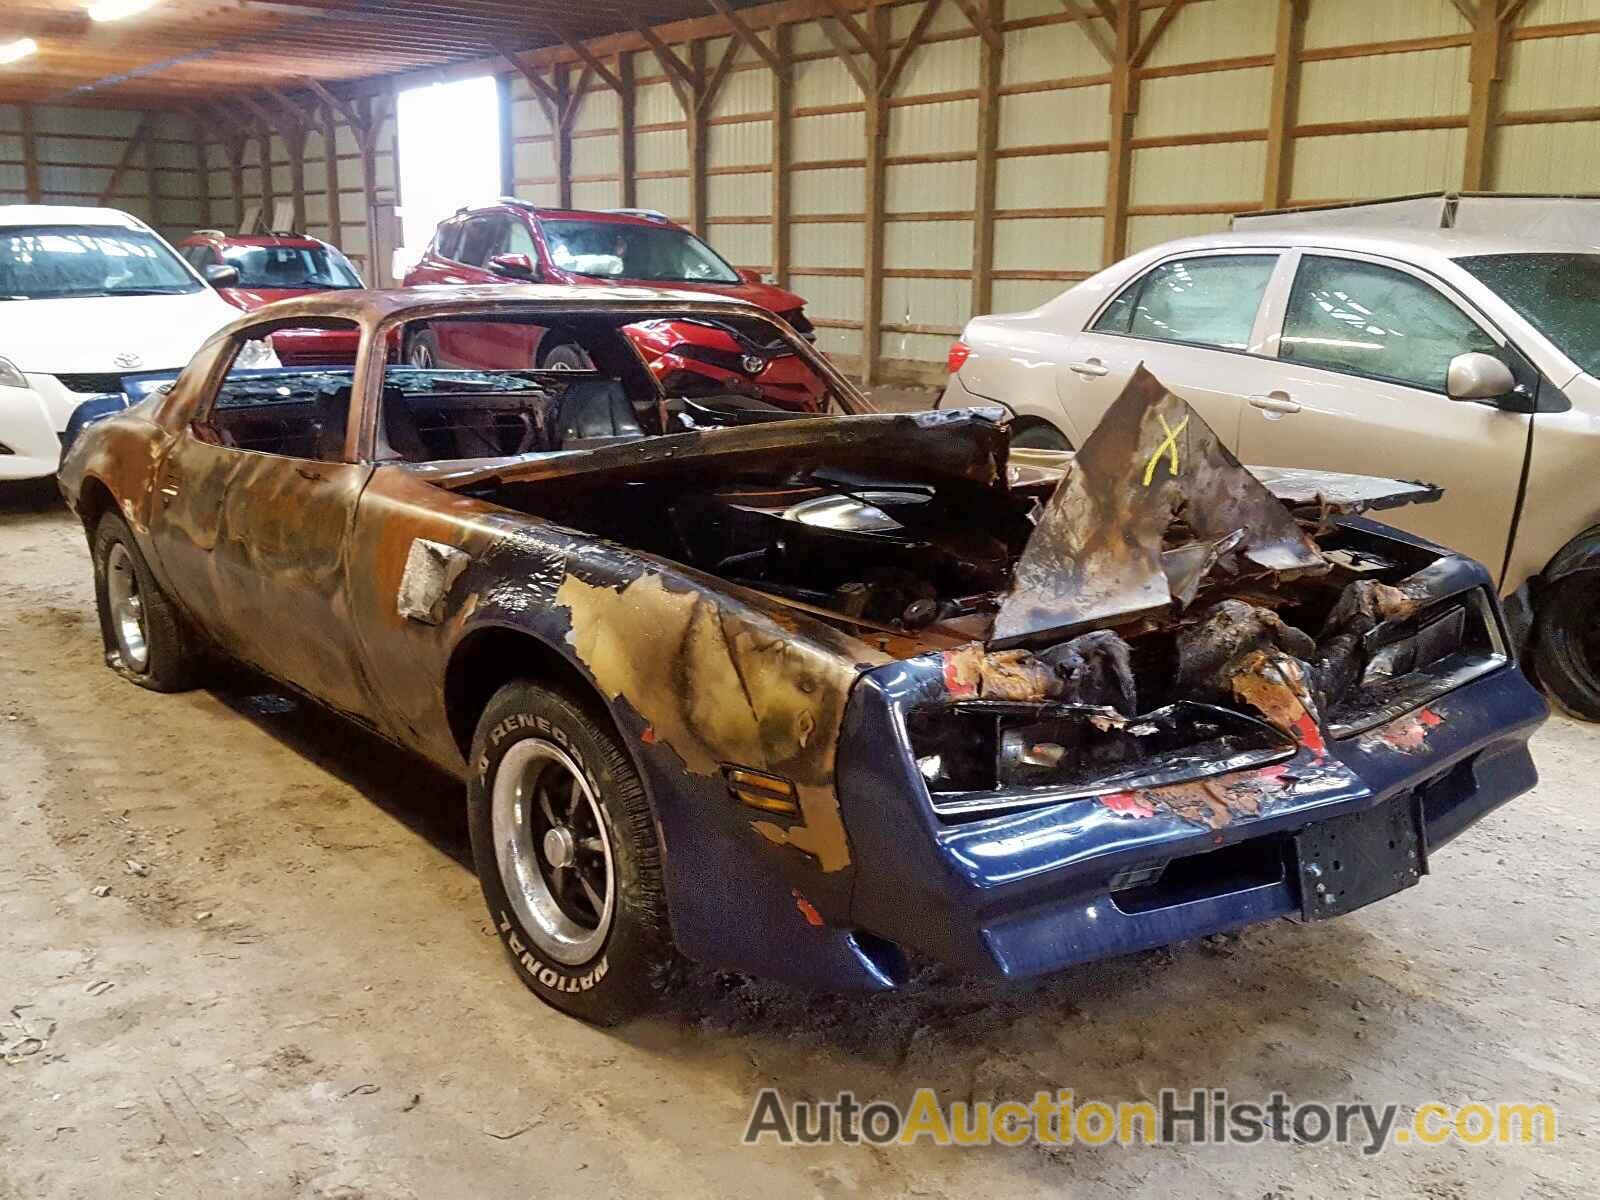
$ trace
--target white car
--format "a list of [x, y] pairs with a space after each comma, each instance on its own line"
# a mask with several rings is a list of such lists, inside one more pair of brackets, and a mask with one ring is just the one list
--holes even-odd
[[1014, 414], [1014, 444], [1068, 450], [1091, 431], [1140, 363], [1195, 408], [1242, 462], [1428, 481], [1445, 489], [1442, 501], [1392, 514], [1392, 523], [1483, 561], [1498, 581], [1520, 635], [1532, 628], [1532, 665], [1568, 707], [1600, 720], [1600, 496], [1593, 468], [1600, 454], [1600, 245], [1526, 240], [1460, 230], [1347, 227], [1248, 229], [1167, 243], [1121, 261], [1030, 312], [974, 318], [954, 348], [943, 406], [1000, 403]]
[[[240, 315], [148, 225], [127, 213], [105, 208], [20, 205], [0, 207], [0, 481], [53, 475], [60, 461], [60, 437], [77, 405], [95, 396], [122, 393], [125, 375], [180, 369], [211, 334]], [[273, 365], [269, 347], [257, 347], [255, 365]]]

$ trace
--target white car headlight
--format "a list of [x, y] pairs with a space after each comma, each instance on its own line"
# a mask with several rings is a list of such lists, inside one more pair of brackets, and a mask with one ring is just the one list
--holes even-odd
[[278, 368], [282, 365], [269, 340], [252, 340], [244, 343], [237, 356], [234, 365], [241, 368], [257, 368], [261, 369]]
[[7, 388], [28, 389], [30, 386], [20, 369], [7, 359], [0, 357], [0, 388]]

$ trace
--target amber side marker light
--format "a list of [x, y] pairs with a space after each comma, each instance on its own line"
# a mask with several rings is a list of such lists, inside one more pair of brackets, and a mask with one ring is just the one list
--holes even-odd
[[732, 796], [746, 806], [770, 813], [798, 817], [800, 812], [795, 785], [787, 779], [742, 767], [724, 766], [723, 770]]

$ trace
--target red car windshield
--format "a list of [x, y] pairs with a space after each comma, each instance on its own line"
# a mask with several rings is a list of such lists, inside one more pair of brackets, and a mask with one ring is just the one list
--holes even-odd
[[539, 222], [553, 263], [560, 270], [595, 278], [620, 278], [656, 282], [685, 282], [739, 284], [739, 274], [707, 245], [688, 232], [668, 226], [654, 226], [569, 220], [547, 220]]
[[229, 246], [221, 249], [225, 263], [238, 269], [240, 276], [239, 287], [267, 289], [359, 289], [364, 285], [350, 263], [336, 251], [323, 247]]

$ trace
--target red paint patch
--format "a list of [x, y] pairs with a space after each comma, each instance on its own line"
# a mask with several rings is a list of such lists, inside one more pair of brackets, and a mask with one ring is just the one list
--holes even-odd
[[977, 679], [970, 653], [947, 652], [942, 653], [944, 684], [949, 695], [956, 698], [965, 698], [974, 697], [978, 694]]
[[1139, 793], [1125, 791], [1101, 795], [1098, 799], [1108, 809], [1121, 815], [1139, 818], [1148, 818], [1155, 815], [1155, 807]]
[[653, 726], [647, 726], [640, 735], [641, 741], [648, 745], [652, 745], [656, 743], [657, 739]]
[[1299, 742], [1319, 758], [1326, 757], [1326, 745], [1322, 732], [1315, 719], [1310, 714], [1305, 713], [1293, 723], [1292, 729], [1294, 735]]
[[1424, 707], [1414, 714], [1402, 718], [1384, 727], [1375, 735], [1378, 742], [1391, 748], [1408, 753], [1414, 752], [1423, 748], [1429, 732], [1444, 723], [1444, 718], [1429, 707]]
[[1417, 713], [1418, 719], [1426, 726], [1430, 727], [1435, 727], [1444, 723], [1444, 718], [1429, 707], [1425, 707]]
[[821, 927], [825, 924], [824, 919], [817, 909], [797, 891], [793, 891], [797, 909], [808, 923], [814, 927]]

